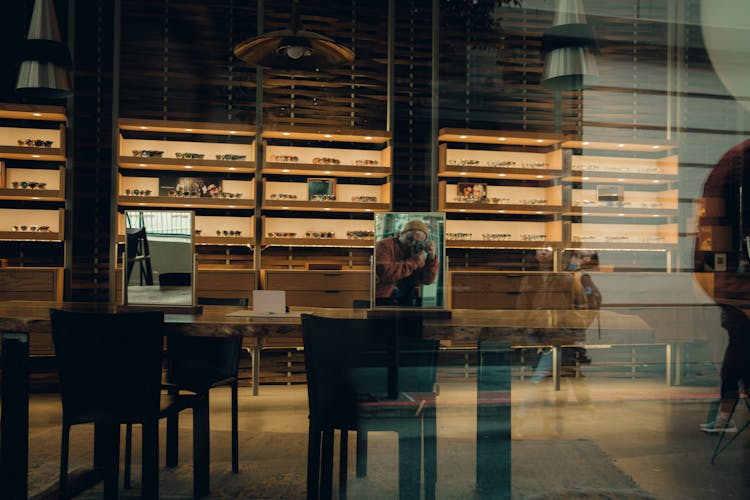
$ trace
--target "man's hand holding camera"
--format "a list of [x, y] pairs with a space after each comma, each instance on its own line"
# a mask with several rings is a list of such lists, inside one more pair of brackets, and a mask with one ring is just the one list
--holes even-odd
[[430, 261], [434, 260], [436, 256], [436, 247], [434, 241], [430, 240], [424, 241], [414, 241], [410, 249], [410, 254], [421, 262]]

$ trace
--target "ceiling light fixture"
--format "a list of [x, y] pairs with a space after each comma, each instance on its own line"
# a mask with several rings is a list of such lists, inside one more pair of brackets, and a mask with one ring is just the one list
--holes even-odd
[[16, 88], [17, 92], [27, 97], [54, 99], [67, 98], [73, 94], [68, 71], [72, 66], [70, 54], [66, 45], [62, 43], [55, 12], [53, 0], [35, 0], [33, 11], [24, 47], [24, 55], [20, 65]]
[[586, 21], [582, 0], [556, 0], [556, 8], [552, 27], [544, 32], [542, 40], [542, 54], [544, 61], [544, 66], [540, 85], [553, 90], [580, 90], [595, 84], [599, 81], [599, 74], [595, 56], [596, 46], [593, 29]]
[[304, 70], [311, 71], [350, 64], [354, 61], [354, 54], [352, 50], [324, 35], [303, 29], [297, 11], [297, 1], [293, 0], [292, 15], [289, 27], [282, 30], [272, 31], [243, 41], [234, 47], [234, 55], [249, 65], [284, 70]]

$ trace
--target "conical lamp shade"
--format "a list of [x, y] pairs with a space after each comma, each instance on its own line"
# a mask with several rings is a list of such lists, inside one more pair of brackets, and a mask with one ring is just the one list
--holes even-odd
[[35, 2], [24, 51], [24, 58], [20, 66], [16, 89], [20, 93], [26, 96], [38, 98], [64, 98], [73, 94], [68, 71], [71, 65], [69, 52], [66, 46], [62, 43], [55, 13], [53, 0], [36, 0]]
[[542, 52], [544, 59], [544, 65], [541, 83], [543, 87], [555, 90], [579, 90], [595, 84], [599, 81], [599, 74], [595, 54], [596, 46], [594, 33], [592, 27], [586, 23], [582, 0], [556, 0], [556, 10], [552, 27], [545, 31], [542, 40]]
[[286, 70], [311, 70], [342, 66], [353, 62], [354, 54], [350, 49], [325, 36], [315, 32], [304, 30], [285, 29], [267, 33], [244, 41], [235, 46], [234, 53], [237, 57], [249, 65]]
[[576, 47], [563, 47], [553, 50], [546, 54], [544, 64], [541, 83], [544, 87], [555, 90], [576, 90], [592, 86], [599, 82], [599, 74], [595, 56], [589, 48], [580, 46]]

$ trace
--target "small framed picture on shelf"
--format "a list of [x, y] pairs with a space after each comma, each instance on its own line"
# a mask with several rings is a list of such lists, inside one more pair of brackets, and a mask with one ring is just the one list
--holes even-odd
[[458, 182], [457, 187], [457, 195], [459, 199], [465, 202], [480, 202], [486, 199], [487, 193], [487, 183]]
[[336, 189], [336, 178], [308, 178], [308, 200], [313, 201], [335, 201], [336, 197], [335, 193]]
[[624, 190], [622, 186], [614, 185], [601, 185], [597, 187], [597, 198], [599, 202], [620, 202], [624, 201]]
[[182, 176], [171, 174], [168, 174], [159, 176], [159, 195], [169, 197], [185, 197], [194, 198], [198, 197], [213, 198], [221, 198], [223, 190], [222, 179], [218, 177], [210, 176]]
[[722, 271], [722, 272], [727, 270], [727, 253], [716, 253], [714, 256], [714, 270], [717, 271]]

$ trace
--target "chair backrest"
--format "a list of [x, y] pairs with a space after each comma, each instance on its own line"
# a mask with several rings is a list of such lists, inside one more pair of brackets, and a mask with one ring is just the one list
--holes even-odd
[[355, 358], [367, 338], [368, 328], [366, 320], [353, 319], [325, 318], [302, 313], [303, 342], [309, 406], [309, 416], [312, 424], [320, 428], [355, 428], [357, 421], [357, 399], [352, 374]]
[[367, 337], [356, 359], [355, 374], [355, 389], [358, 394], [367, 394], [378, 399], [394, 397], [399, 393], [428, 393], [433, 391], [436, 378], [436, 367], [439, 341], [422, 340], [423, 322], [422, 317], [395, 317], [373, 318], [367, 320], [368, 332]]
[[167, 345], [167, 378], [170, 383], [176, 384], [186, 389], [198, 392], [204, 391], [217, 382], [237, 377], [240, 353], [242, 345], [242, 336], [224, 337], [189, 336], [174, 334], [168, 336]]
[[116, 313], [88, 313], [51, 310], [50, 316], [61, 387], [61, 395], [64, 420], [73, 421], [95, 415], [99, 418], [110, 418], [114, 421], [155, 417], [159, 413], [163, 339], [163, 312]]
[[311, 419], [336, 427], [353, 427], [356, 423], [358, 402], [366, 395], [379, 399], [387, 397], [395, 376], [397, 381], [395, 388], [396, 392], [432, 392], [435, 381], [438, 342], [421, 340], [422, 324], [421, 318], [396, 318], [354, 319], [324, 318], [303, 314], [302, 318], [305, 359]]

